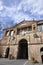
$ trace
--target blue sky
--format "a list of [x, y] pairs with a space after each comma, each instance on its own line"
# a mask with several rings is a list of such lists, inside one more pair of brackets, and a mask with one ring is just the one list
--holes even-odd
[[[12, 26], [16, 23], [18, 23], [25, 19], [26, 20], [33, 20], [33, 18], [36, 20], [42, 20], [43, 18], [43, 0], [0, 0], [0, 21], [2, 25], [2, 28], [4, 28]], [[6, 25], [7, 25], [7, 26], [6, 27]]]

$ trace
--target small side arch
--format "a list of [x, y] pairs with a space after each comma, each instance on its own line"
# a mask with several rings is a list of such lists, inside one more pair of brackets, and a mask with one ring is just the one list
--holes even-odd
[[8, 58], [10, 50], [10, 48], [8, 46], [5, 53], [5, 58]]
[[41, 54], [41, 59], [43, 64], [43, 46], [40, 50]]

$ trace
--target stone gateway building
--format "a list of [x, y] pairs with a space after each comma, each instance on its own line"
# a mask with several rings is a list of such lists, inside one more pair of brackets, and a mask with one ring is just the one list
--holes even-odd
[[2, 55], [2, 57], [8, 58], [11, 54], [13, 58], [14, 57], [16, 59], [28, 59], [32, 61], [43, 62], [43, 20], [35, 21], [36, 20], [30, 21], [23, 20], [23, 21], [16, 25], [11, 28], [5, 29], [3, 31], [3, 37], [0, 41], [0, 55]]

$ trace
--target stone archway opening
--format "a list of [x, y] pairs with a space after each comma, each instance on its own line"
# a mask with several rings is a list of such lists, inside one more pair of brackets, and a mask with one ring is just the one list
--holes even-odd
[[9, 46], [6, 50], [5, 54], [5, 58], [8, 58], [10, 50]]
[[19, 42], [18, 50], [17, 59], [28, 59], [28, 44], [26, 39], [21, 39]]
[[43, 46], [40, 50], [41, 54], [42, 64], [43, 62]]

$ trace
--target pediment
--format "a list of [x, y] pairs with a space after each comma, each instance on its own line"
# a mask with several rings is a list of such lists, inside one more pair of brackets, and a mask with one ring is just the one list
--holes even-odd
[[31, 24], [35, 22], [32, 21], [24, 21], [20, 22], [17, 26], [18, 27], [23, 27], [29, 26], [33, 25]]

